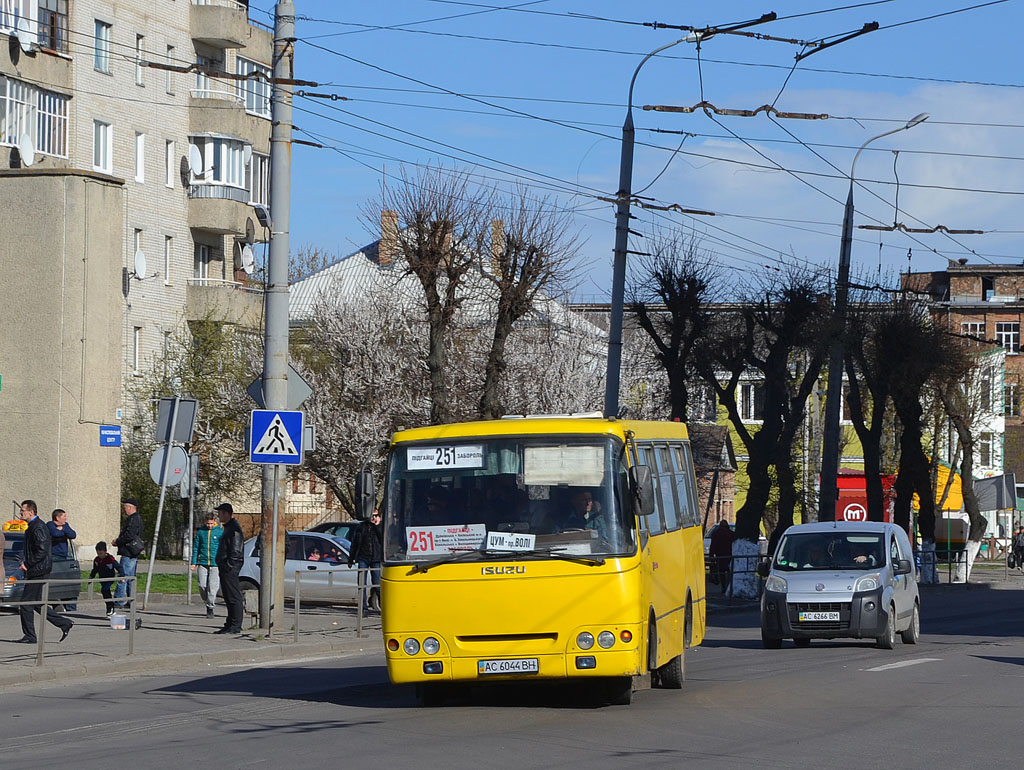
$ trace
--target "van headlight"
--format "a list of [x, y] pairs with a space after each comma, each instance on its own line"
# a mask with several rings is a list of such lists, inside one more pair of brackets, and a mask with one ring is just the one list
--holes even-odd
[[865, 575], [857, 579], [854, 585], [854, 592], [859, 592], [876, 590], [880, 584], [880, 573], [873, 573], [871, 574]]
[[787, 581], [782, 577], [772, 574], [766, 579], [765, 590], [778, 593], [786, 593], [788, 589]]

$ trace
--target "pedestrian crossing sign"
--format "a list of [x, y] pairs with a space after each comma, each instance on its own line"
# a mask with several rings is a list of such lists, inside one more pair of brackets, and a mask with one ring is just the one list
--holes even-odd
[[303, 450], [302, 443], [304, 431], [304, 414], [300, 411], [268, 410], [252, 410], [249, 437], [250, 462], [258, 464], [301, 464]]

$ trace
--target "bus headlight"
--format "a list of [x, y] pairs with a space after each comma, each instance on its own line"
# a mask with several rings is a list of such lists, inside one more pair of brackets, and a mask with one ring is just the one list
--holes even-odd
[[406, 639], [403, 646], [405, 652], [409, 655], [416, 655], [420, 649], [420, 643], [414, 638], [411, 637]]
[[594, 636], [589, 632], [584, 631], [578, 634], [576, 641], [578, 647], [583, 650], [587, 650], [591, 649], [594, 643]]
[[615, 642], [615, 636], [609, 631], [604, 631], [599, 634], [597, 639], [599, 646], [605, 649], [611, 648]]
[[432, 656], [438, 653], [440, 646], [439, 642], [436, 638], [428, 637], [423, 642], [422, 647], [424, 654]]

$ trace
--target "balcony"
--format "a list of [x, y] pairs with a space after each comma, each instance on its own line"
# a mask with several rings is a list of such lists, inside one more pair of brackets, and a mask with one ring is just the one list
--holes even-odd
[[233, 81], [211, 79], [209, 86], [204, 88], [192, 88], [189, 93], [189, 130], [191, 134], [213, 134], [234, 136], [251, 143], [254, 150], [265, 154], [269, 152], [270, 122], [246, 112], [244, 98], [240, 96]]
[[188, 221], [189, 227], [224, 235], [243, 236], [246, 230], [246, 220], [252, 213], [252, 209], [248, 202], [250, 193], [245, 189], [226, 185], [199, 182], [191, 184], [188, 189]]
[[257, 330], [261, 324], [264, 296], [262, 290], [249, 288], [240, 283], [214, 279], [190, 279], [186, 288], [186, 320], [190, 322], [205, 321], [233, 324]]
[[220, 49], [245, 48], [250, 38], [247, 7], [242, 3], [231, 0], [192, 0], [190, 15], [190, 32], [193, 40]]

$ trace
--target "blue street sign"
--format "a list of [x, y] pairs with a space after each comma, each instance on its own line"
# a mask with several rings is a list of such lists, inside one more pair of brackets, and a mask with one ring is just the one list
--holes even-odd
[[101, 425], [99, 429], [99, 445], [102, 447], [121, 447], [121, 426], [107, 426]]
[[251, 417], [249, 443], [250, 462], [258, 464], [300, 464], [302, 459], [304, 426], [304, 414], [300, 411], [270, 410], [252, 410]]

